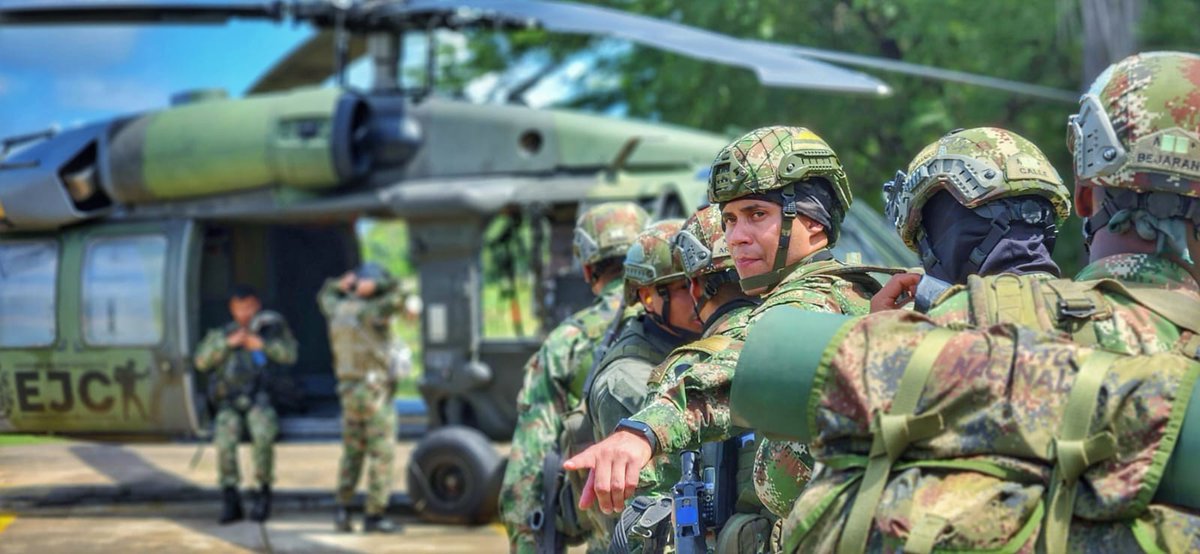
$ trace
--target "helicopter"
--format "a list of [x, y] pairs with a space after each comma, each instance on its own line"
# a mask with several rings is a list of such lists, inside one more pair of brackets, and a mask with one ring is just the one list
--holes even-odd
[[[359, 218], [406, 221], [421, 294], [422, 394], [432, 430], [422, 438], [409, 464], [408, 492], [421, 515], [437, 522], [480, 522], [492, 517], [503, 466], [491, 442], [511, 438], [524, 363], [541, 343], [540, 337], [494, 338], [483, 333], [483, 258], [491, 225], [527, 226], [538, 328], [546, 330], [591, 300], [570, 255], [576, 214], [597, 202], [637, 201], [656, 217], [684, 217], [703, 205], [707, 165], [729, 138], [680, 127], [515, 105], [477, 105], [432, 95], [436, 48], [427, 48], [425, 86], [407, 87], [400, 68], [406, 33], [476, 28], [510, 30], [538, 27], [557, 32], [604, 34], [687, 56], [750, 69], [764, 86], [811, 88], [840, 94], [887, 95], [889, 87], [877, 78], [820, 61], [827, 53], [740, 39], [606, 8], [530, 0], [295, 1], [256, 3], [91, 3], [8, 5], [0, 7], [0, 25], [223, 24], [237, 18], [309, 24], [318, 32], [264, 74], [241, 99], [204, 91], [178, 95], [170, 108], [0, 140], [0, 431], [104, 435], [198, 436], [210, 426], [203, 379], [192, 367], [191, 355], [202, 331], [226, 321], [226, 292], [235, 283], [252, 283], [292, 325], [301, 349], [290, 375], [301, 398], [290, 415], [338, 413], [328, 336], [313, 298], [325, 279], [359, 263]], [[860, 203], [850, 210], [838, 248], [877, 265], [916, 266], [916, 261], [883, 218]], [[374, 77], [365, 91], [345, 86], [348, 62], [367, 55]], [[844, 56], [831, 61], [911, 73], [921, 68]], [[1063, 96], [994, 79], [982, 84], [1025, 94]], [[938, 78], [989, 79], [951, 72]], [[333, 75], [337, 87], [313, 87]], [[285, 433], [290, 410], [281, 408]]]

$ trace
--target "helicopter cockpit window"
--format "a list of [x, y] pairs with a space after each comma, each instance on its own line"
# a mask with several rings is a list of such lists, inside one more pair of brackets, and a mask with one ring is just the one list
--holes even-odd
[[85, 341], [90, 345], [105, 346], [153, 345], [161, 342], [164, 332], [164, 291], [167, 240], [160, 236], [125, 236], [121, 237], [95, 239], [88, 244], [84, 260], [83, 275], [83, 330]]
[[0, 347], [30, 347], [51, 345], [56, 339], [56, 290], [59, 246], [56, 240], [18, 241], [0, 243]]

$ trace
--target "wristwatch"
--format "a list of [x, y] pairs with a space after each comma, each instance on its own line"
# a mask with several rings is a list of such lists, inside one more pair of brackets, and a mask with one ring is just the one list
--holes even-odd
[[632, 432], [641, 436], [649, 443], [653, 455], [658, 452], [658, 442], [656, 434], [646, 423], [626, 418], [619, 421], [613, 432], [623, 430]]

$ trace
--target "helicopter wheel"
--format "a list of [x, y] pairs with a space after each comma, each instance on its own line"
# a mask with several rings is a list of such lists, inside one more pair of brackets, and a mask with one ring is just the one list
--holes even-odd
[[497, 502], [505, 464], [484, 435], [475, 429], [461, 426], [449, 426], [435, 430], [424, 437], [411, 456], [407, 473], [407, 490], [420, 517], [430, 522], [458, 524], [477, 524], [493, 520], [497, 513]]

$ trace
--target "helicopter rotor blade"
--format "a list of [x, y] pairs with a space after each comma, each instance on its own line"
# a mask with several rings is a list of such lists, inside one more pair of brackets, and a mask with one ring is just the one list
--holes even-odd
[[1004, 79], [960, 71], [940, 68], [879, 57], [841, 52], [809, 47], [754, 41], [765, 47], [779, 48], [796, 56], [853, 66], [931, 79], [983, 87], [1029, 96], [1072, 104], [1078, 104], [1079, 93], [1068, 90]]
[[[321, 29], [315, 34], [260, 76], [256, 82], [249, 87], [246, 94], [257, 94], [288, 89], [320, 83], [334, 74], [336, 61], [334, 56], [335, 32], [331, 29]], [[359, 35], [351, 35], [346, 60], [351, 61], [365, 55], [367, 48], [366, 39]]]
[[536, 0], [411, 0], [381, 6], [378, 11], [393, 16], [382, 19], [402, 20], [419, 28], [423, 20], [427, 26], [465, 27], [475, 25], [539, 25], [548, 31], [611, 36], [693, 58], [752, 69], [764, 85], [874, 95], [888, 95], [891, 89], [883, 82], [869, 75], [813, 60], [725, 35], [681, 24], [596, 6]]
[[224, 3], [206, 2], [165, 4], [161, 2], [105, 2], [89, 1], [59, 5], [50, 5], [34, 3], [20, 4], [6, 3], [0, 7], [0, 25], [65, 25], [80, 24], [85, 25], [108, 24], [223, 24], [235, 19], [266, 19], [280, 21], [286, 16], [283, 2], [228, 2]]

